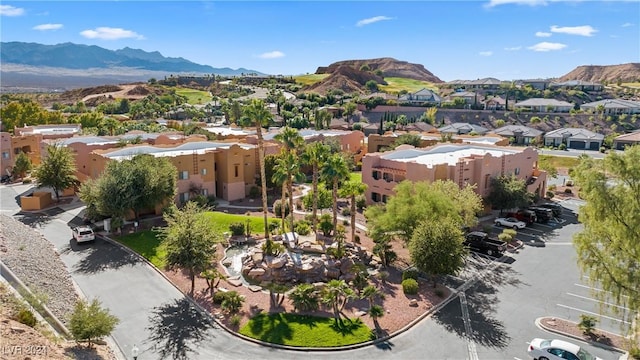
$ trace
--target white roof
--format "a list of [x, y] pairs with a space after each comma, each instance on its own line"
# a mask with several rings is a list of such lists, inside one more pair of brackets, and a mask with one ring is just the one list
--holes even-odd
[[191, 142], [172, 147], [158, 147], [147, 145], [128, 147], [102, 154], [104, 157], [116, 160], [128, 159], [136, 155], [143, 154], [149, 154], [155, 157], [174, 157], [183, 155], [202, 154], [206, 153], [208, 151], [219, 149], [227, 149], [234, 145], [237, 145], [244, 149], [251, 149], [256, 147], [253, 145], [241, 143], [221, 143], [205, 141], [201, 141], [197, 142]]
[[36, 134], [48, 135], [61, 134], [74, 134], [79, 133], [80, 129], [79, 125], [65, 126], [44, 126], [40, 125], [32, 128], [30, 132]]
[[412, 162], [429, 166], [430, 167], [443, 164], [452, 165], [456, 165], [460, 159], [474, 155], [484, 156], [488, 154], [494, 157], [501, 157], [505, 155], [516, 153], [520, 151], [515, 150], [491, 147], [486, 147], [475, 144], [468, 144], [466, 145], [442, 145], [427, 149], [418, 149], [414, 148], [408, 149], [403, 149], [385, 153], [379, 158], [404, 162]]
[[233, 135], [248, 135], [253, 134], [256, 132], [254, 131], [248, 131], [241, 129], [226, 127], [221, 127], [207, 126], [209, 127], [204, 127], [203, 129], [212, 133], [224, 136]]

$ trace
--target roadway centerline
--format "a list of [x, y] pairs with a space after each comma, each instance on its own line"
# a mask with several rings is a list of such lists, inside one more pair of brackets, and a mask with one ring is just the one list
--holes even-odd
[[626, 311], [629, 311], [629, 309], [623, 306], [618, 305], [611, 303], [603, 301], [593, 298], [591, 298], [575, 294], [567, 292], [566, 294], [572, 296], [583, 299], [595, 302], [601, 303], [608, 306], [612, 307], [616, 307], [622, 309]]
[[624, 320], [611, 317], [593, 312], [573, 307], [561, 304], [556, 304], [557, 306], [572, 310], [579, 312], [584, 313], [603, 318], [614, 321], [619, 322], [626, 324], [630, 324], [630, 323]]

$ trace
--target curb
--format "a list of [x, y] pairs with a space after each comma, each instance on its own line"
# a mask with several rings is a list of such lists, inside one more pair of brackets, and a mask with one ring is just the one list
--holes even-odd
[[545, 331], [558, 334], [586, 343], [590, 345], [612, 351], [618, 352], [623, 354], [619, 359], [628, 359], [628, 352], [622, 349], [615, 347], [603, 344], [593, 341], [584, 339], [584, 338], [548, 327], [542, 324], [541, 320], [548, 317], [540, 317], [535, 320], [535, 325], [539, 328]]
[[457, 291], [452, 290], [448, 297], [416, 318], [400, 329], [387, 336], [374, 340], [361, 343], [337, 347], [296, 347], [265, 342], [243, 335], [229, 328], [179, 288], [159, 269], [145, 258], [128, 247], [114, 240], [103, 234], [95, 234], [113, 245], [121, 247], [128, 253], [135, 256], [143, 261], [153, 269], [175, 288], [192, 304], [193, 304], [200, 313], [212, 320], [223, 329], [232, 335], [240, 339], [260, 345], [273, 348], [287, 350], [305, 352], [316, 352], [339, 351], [351, 350], [379, 344], [395, 337], [407, 331], [430, 315], [438, 311], [449, 303], [452, 299], [458, 295]]

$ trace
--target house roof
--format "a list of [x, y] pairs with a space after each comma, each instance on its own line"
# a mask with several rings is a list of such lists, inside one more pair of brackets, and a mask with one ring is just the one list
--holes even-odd
[[425, 149], [409, 148], [404, 148], [397, 150], [387, 152], [380, 156], [381, 159], [395, 160], [401, 162], [411, 162], [426, 165], [429, 167], [442, 164], [455, 165], [462, 159], [473, 155], [480, 156], [490, 155], [496, 157], [501, 157], [505, 155], [517, 153], [520, 150], [511, 149], [502, 147], [486, 146], [475, 144], [444, 144]]
[[491, 132], [501, 136], [510, 137], [517, 135], [528, 137], [535, 137], [540, 136], [543, 132], [539, 130], [529, 127], [522, 125], [507, 125], [496, 129]]
[[72, 134], [76, 134], [80, 132], [81, 126], [80, 124], [55, 124], [51, 125], [44, 125], [26, 126], [22, 128], [16, 128], [14, 131], [21, 134], [32, 134], [51, 135]]
[[518, 102], [513, 106], [544, 106], [565, 107], [573, 107], [573, 104], [565, 101], [560, 101], [555, 99], [537, 98], [532, 98], [530, 99]]
[[597, 101], [583, 104], [579, 107], [584, 108], [596, 108], [602, 104], [606, 109], [636, 109], [640, 108], [640, 102], [620, 99], [606, 99]]
[[487, 99], [482, 101], [483, 103], [487, 103], [494, 102], [500, 104], [506, 104], [506, 100], [498, 96], [494, 96], [494, 97], [487, 98]]
[[546, 138], [561, 138], [566, 137], [579, 140], [581, 139], [588, 140], [604, 140], [604, 134], [599, 134], [583, 128], [564, 128], [562, 129], [558, 129], [548, 132], [543, 136]]
[[[300, 129], [298, 132], [300, 136], [304, 139], [320, 136], [321, 135], [327, 137], [339, 136], [346, 135], [352, 133], [352, 131], [340, 130], [326, 130], [304, 129]], [[264, 140], [274, 140], [275, 136], [281, 133], [282, 128], [278, 128], [280, 129], [274, 131], [272, 130], [262, 135]]]
[[562, 86], [566, 87], [577, 86], [602, 86], [602, 84], [598, 83], [580, 80], [569, 80], [569, 81], [553, 83], [552, 82], [551, 86]]
[[447, 84], [454, 85], [499, 85], [503, 82], [502, 81], [498, 79], [489, 77], [490, 78], [485, 78], [474, 80], [456, 80], [448, 82]]
[[416, 122], [414, 123], [410, 123], [405, 126], [405, 130], [413, 130], [422, 131], [426, 132], [431, 131], [436, 128], [434, 126], [425, 122]]
[[209, 151], [219, 149], [227, 149], [234, 145], [237, 145], [244, 149], [251, 149], [256, 147], [253, 145], [242, 143], [222, 143], [206, 141], [198, 141], [196, 142], [191, 142], [169, 147], [159, 147], [146, 145], [127, 147], [102, 153], [104, 157], [116, 160], [126, 159], [141, 154], [149, 154], [155, 157], [173, 157], [182, 155], [203, 154]]
[[634, 131], [634, 132], [617, 136], [618, 137], [615, 137], [614, 141], [636, 142], [640, 142], [640, 130], [639, 130]]
[[208, 126], [203, 128], [203, 129], [212, 133], [217, 134], [223, 136], [236, 135], [240, 136], [245, 135], [250, 135], [255, 134], [255, 131], [249, 131], [242, 129], [227, 127]]
[[455, 92], [450, 94], [449, 97], [475, 97], [476, 95], [477, 94], [473, 92], [464, 91], [460, 92]]
[[475, 132], [481, 134], [487, 133], [488, 129], [478, 125], [468, 123], [464, 123], [458, 122], [460, 123], [454, 123], [440, 127], [439, 130], [441, 132], [453, 132], [457, 133], [461, 130], [466, 130], [469, 132]]

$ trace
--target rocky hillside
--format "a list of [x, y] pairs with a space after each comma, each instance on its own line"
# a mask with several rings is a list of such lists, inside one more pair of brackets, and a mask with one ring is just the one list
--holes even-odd
[[443, 81], [426, 69], [423, 65], [410, 63], [405, 61], [400, 61], [393, 58], [379, 58], [375, 59], [349, 60], [337, 62], [332, 64], [327, 67], [319, 67], [315, 74], [332, 74], [339, 68], [343, 66], [348, 66], [354, 69], [359, 70], [363, 65], [367, 65], [371, 72], [382, 71], [382, 77], [398, 77], [407, 78], [435, 83], [442, 83]]
[[579, 80], [602, 83], [631, 82], [640, 82], [640, 63], [629, 63], [625, 64], [603, 66], [593, 65], [588, 65], [580, 66], [560, 78], [560, 81]]
[[361, 71], [351, 66], [345, 65], [341, 65], [332, 70], [329, 76], [318, 82], [302, 90], [305, 91], [311, 91], [322, 94], [326, 93], [329, 89], [339, 89], [347, 93], [362, 93], [365, 85], [367, 81], [373, 80], [380, 84], [387, 84], [382, 77], [368, 71]]

